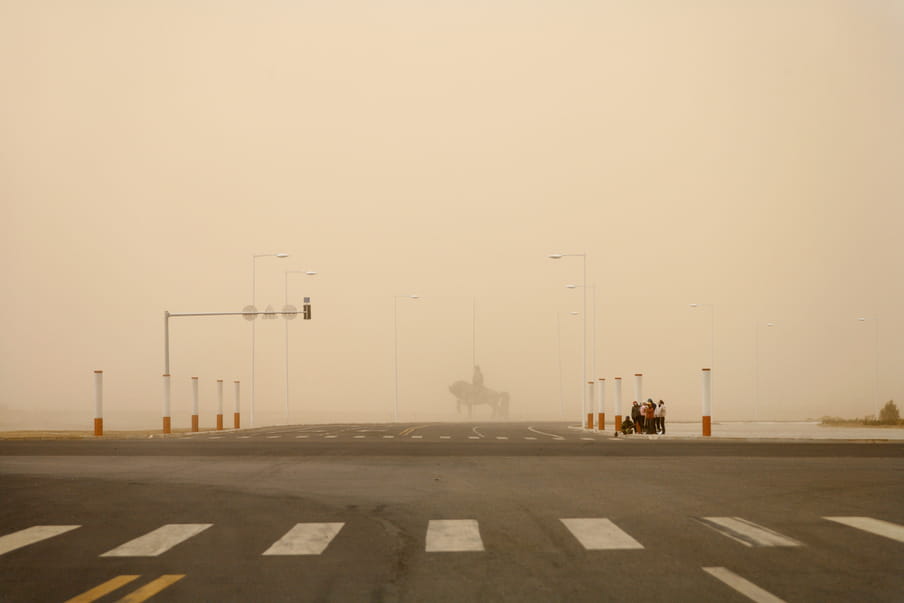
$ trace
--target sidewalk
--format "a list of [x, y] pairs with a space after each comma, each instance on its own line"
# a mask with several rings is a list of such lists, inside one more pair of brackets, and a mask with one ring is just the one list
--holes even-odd
[[[818, 422], [712, 422], [712, 438], [745, 439], [786, 439], [817, 440], [879, 440], [904, 441], [904, 428], [888, 427], [851, 427], [823, 426]], [[627, 437], [645, 437], [669, 439], [681, 439], [702, 438], [700, 422], [689, 423], [667, 422], [666, 426], [667, 432], [665, 436], [636, 436], [632, 435]]]

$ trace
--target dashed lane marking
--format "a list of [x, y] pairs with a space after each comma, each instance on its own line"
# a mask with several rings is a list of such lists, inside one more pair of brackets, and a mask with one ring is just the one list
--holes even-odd
[[478, 436], [468, 436], [468, 439], [474, 440], [478, 440], [482, 438]]
[[392, 439], [396, 437], [393, 435], [383, 435], [385, 436], [381, 436], [385, 439]]
[[90, 603], [99, 599], [129, 583], [139, 578], [141, 575], [120, 575], [66, 601], [65, 603]]
[[42, 525], [40, 526], [34, 526], [0, 537], [0, 555], [4, 554], [22, 547], [27, 546], [81, 527], [80, 525]]
[[409, 427], [403, 430], [398, 435], [403, 436], [411, 435], [415, 431], [429, 426], [429, 424], [424, 424], [422, 425], [418, 425]]
[[362, 439], [366, 437], [363, 435], [356, 435], [352, 437], [355, 439]]
[[412, 434], [411, 439], [421, 439], [424, 437], [421, 435], [413, 435]]
[[478, 439], [486, 437], [485, 434], [480, 431], [477, 426], [475, 426], [471, 428], [477, 439]]
[[525, 436], [524, 439], [527, 440], [537, 440], [537, 438], [533, 436]]
[[328, 435], [322, 436], [326, 439], [334, 439], [338, 437], [338, 436], [334, 434], [332, 435]]
[[299, 435], [295, 437], [297, 438], [295, 439], [302, 439], [310, 437], [307, 435]]
[[184, 575], [163, 575], [126, 596], [119, 600], [117, 603], [140, 603], [149, 599], [183, 578], [186, 576]]
[[121, 545], [101, 555], [101, 557], [153, 557], [158, 556], [179, 544], [197, 535], [212, 526], [214, 524], [167, 524], [155, 530]]
[[440, 439], [451, 439], [451, 436], [447, 435], [439, 435]]
[[496, 436], [496, 439], [499, 440], [507, 440], [510, 439], [506, 436]]
[[723, 567], [704, 567], [701, 569], [748, 598], [757, 603], [784, 603], [784, 601], [758, 586], [738, 575]]
[[343, 527], [345, 523], [298, 523], [294, 527], [262, 554], [266, 556], [283, 555], [318, 555], [322, 553]]
[[539, 435], [546, 436], [556, 440], [562, 440], [566, 438], [555, 434], [548, 433], [538, 430], [533, 427], [528, 427], [528, 430]]
[[271, 436], [266, 436], [268, 440], [269, 439], [274, 439], [281, 438], [281, 436], [279, 435], [269, 435]]
[[705, 517], [701, 519], [704, 523], [718, 532], [748, 547], [772, 547], [776, 546], [793, 547], [802, 546], [802, 543], [765, 527], [743, 519], [739, 517]]
[[824, 517], [824, 519], [845, 525], [874, 534], [895, 540], [899, 542], [904, 542], [904, 526], [890, 522], [866, 517]]
[[429, 520], [426, 538], [426, 552], [451, 552], [484, 551], [484, 546], [479, 531], [478, 521], [471, 519], [464, 519], [460, 520]]
[[586, 550], [644, 549], [643, 545], [615, 525], [611, 520], [603, 518], [571, 518], [560, 520], [582, 545]]

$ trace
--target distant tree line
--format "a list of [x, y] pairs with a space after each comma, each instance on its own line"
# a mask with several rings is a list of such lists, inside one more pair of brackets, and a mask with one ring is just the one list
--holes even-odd
[[869, 415], [861, 419], [846, 419], [839, 417], [824, 416], [820, 422], [825, 425], [856, 425], [879, 426], [893, 426], [904, 425], [904, 420], [901, 419], [899, 410], [893, 400], [890, 400], [880, 409], [878, 418], [874, 415]]

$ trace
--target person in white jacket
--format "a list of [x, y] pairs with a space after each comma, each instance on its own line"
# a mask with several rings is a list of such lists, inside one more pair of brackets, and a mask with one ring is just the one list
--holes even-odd
[[666, 433], [665, 425], [666, 413], [666, 407], [664, 401], [660, 400], [656, 408], [656, 417], [657, 429], [658, 433], [662, 434]]

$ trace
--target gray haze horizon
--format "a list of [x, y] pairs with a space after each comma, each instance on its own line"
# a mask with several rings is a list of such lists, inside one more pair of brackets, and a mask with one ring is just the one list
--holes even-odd
[[[713, 421], [868, 416], [887, 400], [904, 401], [904, 254], [900, 238], [904, 216], [904, 1], [796, 1], [781, 3], [714, 1], [420, 3], [404, 0], [373, 3], [346, 0], [331, 3], [231, 2], [0, 2], [0, 56], [5, 92], [0, 99], [0, 195], [4, 212], [0, 276], [4, 281], [0, 429], [92, 427], [94, 370], [104, 370], [105, 428], [159, 428], [163, 386], [163, 312], [239, 312], [251, 302], [252, 255], [283, 252], [291, 257], [256, 259], [256, 306], [281, 308], [312, 297], [313, 321], [289, 321], [290, 423], [392, 421], [397, 346], [400, 421], [465, 421], [447, 387], [481, 365], [488, 388], [510, 393], [512, 420], [578, 420], [581, 408], [583, 315], [582, 267], [580, 256], [549, 260], [549, 253], [586, 254], [587, 277], [588, 378], [623, 379], [623, 409], [633, 400], [632, 374], [644, 373], [644, 396], [667, 401], [673, 421], [700, 417], [700, 369], [713, 368]], [[215, 379], [225, 380], [225, 412], [232, 413], [232, 380], [241, 380], [243, 423], [248, 424], [251, 387], [251, 324], [240, 317], [172, 318], [173, 427], [190, 425], [192, 376], [200, 377], [202, 426], [214, 425]], [[285, 422], [285, 322], [281, 319], [256, 322], [255, 424]], [[487, 407], [475, 407], [474, 420], [489, 420]], [[285, 270], [317, 270], [318, 276], [288, 275]]]

